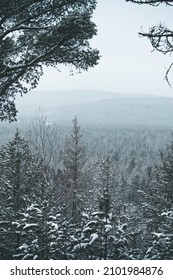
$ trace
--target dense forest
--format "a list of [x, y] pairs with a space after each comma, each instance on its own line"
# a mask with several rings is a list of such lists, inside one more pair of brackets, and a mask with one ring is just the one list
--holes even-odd
[[[156, 56], [153, 61], [145, 53], [146, 47], [138, 44], [133, 35], [133, 31], [139, 19], [143, 27], [143, 14], [134, 9], [134, 19], [122, 3], [114, 9], [113, 2], [109, 11], [96, 0], [41, 0], [5, 0], [1, 2], [0, 17], [0, 260], [162, 260], [173, 259], [173, 136], [173, 97], [166, 97], [166, 92], [157, 81], [157, 62], [161, 59]], [[151, 27], [147, 33], [140, 28], [139, 35], [149, 39], [153, 49], [165, 55], [173, 52], [173, 33], [164, 23]], [[92, 72], [81, 79], [74, 79], [71, 85], [63, 74], [63, 67], [68, 68], [70, 76], [86, 71], [100, 63], [98, 72]], [[75, 88], [81, 86], [85, 88], [89, 86], [123, 90], [129, 94], [92, 90], [50, 91], [54, 88]], [[125, 0], [136, 4], [156, 6], [163, 4], [171, 7], [173, 1], [155, 0]], [[53, 68], [62, 73], [62, 81], [58, 80], [58, 76], [53, 76], [46, 67]], [[173, 67], [173, 62], [166, 69], [165, 78], [170, 87], [169, 74]], [[165, 13], [151, 14], [148, 9], [147, 26], [150, 15], [160, 18]], [[150, 90], [157, 94], [161, 93], [165, 96], [145, 96]], [[40, 82], [41, 87], [49, 91], [35, 92]], [[31, 119], [32, 114], [38, 107], [42, 109]], [[137, 92], [139, 88], [146, 91], [141, 95]], [[98, 38], [92, 44], [91, 40], [98, 34]], [[48, 79], [41, 84], [45, 73]], [[130, 92], [136, 92], [137, 96], [131, 96]], [[171, 19], [168, 12], [166, 19]], [[109, 26], [114, 26], [114, 33]], [[98, 12], [94, 13], [98, 5]]]
[[173, 166], [173, 146], [171, 129], [133, 126], [129, 127], [113, 127], [80, 125], [80, 119], [74, 117], [73, 121], [65, 126], [49, 122], [47, 117], [39, 111], [29, 124], [22, 125], [19, 123], [11, 124], [10, 129], [6, 124], [1, 123], [0, 152], [0, 259], [59, 259], [63, 260], [102, 259], [173, 259], [173, 236], [172, 232], [173, 214], [172, 204], [173, 198], [172, 186], [173, 182], [172, 170]]

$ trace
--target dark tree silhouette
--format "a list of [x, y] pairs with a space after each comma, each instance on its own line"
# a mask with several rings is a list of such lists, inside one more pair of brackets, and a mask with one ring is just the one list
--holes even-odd
[[[142, 32], [144, 31], [139, 32], [139, 35], [143, 37], [147, 37], [150, 41], [153, 48], [158, 51], [164, 54], [168, 54], [171, 55], [173, 51], [173, 30], [169, 29], [165, 24], [161, 23], [157, 24], [159, 25], [154, 26], [149, 29], [149, 32]], [[126, 0], [126, 2], [131, 2], [137, 4], [146, 4], [154, 6], [158, 6], [161, 4], [165, 4], [168, 6], [173, 6], [173, 0], [169, 1], [159, 0]], [[171, 87], [171, 85], [168, 77], [169, 73], [173, 66], [173, 61], [168, 68], [165, 75], [165, 79]]]
[[15, 107], [15, 98], [16, 94], [23, 94], [36, 87], [43, 72], [43, 66], [51, 66], [58, 68], [58, 64], [70, 65], [79, 70], [85, 70], [96, 65], [99, 59], [99, 51], [90, 47], [89, 41], [97, 32], [95, 24], [91, 21], [92, 13], [96, 6], [96, 0], [60, 0], [15, 0], [9, 1], [5, 0], [1, 2], [0, 17], [0, 119], [14, 121], [16, 118], [17, 111]]

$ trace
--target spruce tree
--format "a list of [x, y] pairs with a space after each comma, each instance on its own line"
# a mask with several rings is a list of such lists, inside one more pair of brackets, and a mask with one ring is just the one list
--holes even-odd
[[82, 136], [80, 127], [78, 123], [78, 119], [75, 115], [75, 117], [72, 122], [73, 124], [71, 135], [70, 135], [65, 144], [64, 155], [64, 170], [66, 181], [66, 202], [69, 206], [70, 213], [73, 220], [76, 223], [80, 221], [80, 217], [82, 209], [83, 203], [82, 195], [85, 189], [85, 179], [84, 167], [86, 160], [86, 147], [82, 140]]
[[[53, 198], [53, 193], [56, 188], [53, 175], [53, 171], [49, 170], [49, 176], [48, 176], [46, 163], [42, 159], [37, 156], [34, 156], [31, 151], [27, 141], [21, 137], [18, 129], [15, 134], [14, 139], [2, 147], [0, 151], [0, 170], [1, 176], [0, 199], [1, 203], [0, 212], [0, 222], [1, 246], [3, 249], [2, 259], [11, 258], [9, 259], [32, 258], [33, 256], [31, 250], [31, 241], [33, 242], [31, 235], [34, 237], [32, 233], [34, 227], [35, 233], [40, 228], [44, 234], [44, 238], [38, 240], [43, 243], [40, 247], [44, 248], [47, 235], [45, 234], [48, 217], [51, 212], [50, 206], [55, 208], [55, 202]], [[37, 205], [36, 209], [40, 211], [35, 211], [35, 216], [34, 218], [28, 210], [33, 205]], [[44, 226], [40, 227], [39, 222], [41, 219]], [[32, 230], [27, 226], [32, 224]], [[49, 206], [43, 206], [44, 201], [47, 205]], [[44, 252], [42, 256], [46, 255]], [[36, 218], [36, 217], [38, 217], [38, 222]]]
[[[3, 238], [3, 233], [4, 233], [8, 251], [11, 251], [11, 257], [20, 244], [21, 237], [20, 236], [21, 218], [21, 214], [23, 210], [27, 205], [33, 195], [33, 189], [31, 171], [32, 156], [27, 142], [21, 137], [17, 129], [14, 139], [2, 147], [0, 151], [0, 161], [1, 183], [0, 193], [1, 193], [1, 214], [2, 225], [6, 221], [6, 226], [1, 229]], [[4, 242], [2, 238], [2, 244]]]

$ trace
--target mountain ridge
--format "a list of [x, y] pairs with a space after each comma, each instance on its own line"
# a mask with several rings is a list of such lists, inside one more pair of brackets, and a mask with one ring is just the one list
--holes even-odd
[[78, 91], [46, 92], [41, 96], [41, 92], [37, 94], [39, 98], [35, 98], [36, 95], [32, 95], [32, 102], [25, 104], [28, 98], [20, 102], [18, 102], [19, 116], [25, 115], [29, 116], [29, 115], [33, 116], [39, 107], [42, 111], [46, 113], [51, 121], [66, 122], [71, 122], [75, 115], [77, 115], [81, 123], [104, 125], [138, 125], [161, 126], [163, 127], [168, 126], [173, 127], [173, 98], [168, 96], [144, 95], [132, 95], [101, 91], [82, 91], [78, 90]]

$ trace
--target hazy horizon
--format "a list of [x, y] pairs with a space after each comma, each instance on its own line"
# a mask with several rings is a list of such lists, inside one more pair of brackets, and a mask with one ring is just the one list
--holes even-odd
[[[172, 25], [172, 7], [161, 5], [157, 7], [153, 7], [149, 5], [137, 5], [123, 1], [117, 1], [109, 0], [108, 2], [99, 0], [93, 16], [93, 22], [97, 25], [98, 33], [90, 42], [91, 46], [100, 50], [101, 58], [98, 65], [81, 74], [77, 74], [74, 68], [74, 75], [70, 77], [71, 66], [59, 66], [60, 73], [54, 69], [50, 68], [45, 69], [45, 73], [41, 79], [39, 84], [36, 90], [71, 90], [84, 89], [103, 90], [117, 92], [123, 92], [126, 94], [139, 94], [139, 93], [159, 95], [173, 95], [173, 90], [169, 86], [164, 79], [166, 70], [172, 62], [170, 56], [166, 56], [161, 53], [154, 51], [148, 39], [139, 37], [138, 33], [141, 29], [147, 32], [149, 28], [162, 22], [169, 27]], [[169, 76], [171, 84], [173, 81], [171, 71]]]
[[25, 97], [18, 99], [16, 104], [19, 112], [19, 119], [22, 120], [24, 116], [30, 119], [34, 116], [39, 108], [46, 115], [51, 122], [67, 123], [70, 124], [75, 115], [78, 116], [81, 123], [104, 125], [104, 126], [125, 125], [148, 125], [165, 127], [168, 126], [172, 127], [173, 111], [173, 98], [154, 95], [140, 94], [142, 95], [137, 94], [131, 95], [103, 91], [85, 90], [71, 91], [36, 91], [26, 95]]

